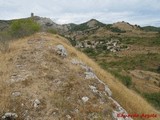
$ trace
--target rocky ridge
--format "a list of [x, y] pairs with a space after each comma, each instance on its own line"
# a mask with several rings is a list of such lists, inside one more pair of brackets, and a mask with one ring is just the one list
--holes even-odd
[[131, 120], [131, 118], [118, 118], [116, 114], [127, 114], [126, 110], [118, 104], [119, 103], [112, 98], [112, 93], [108, 86], [97, 77], [93, 69], [77, 58], [75, 54], [69, 49], [69, 45], [59, 41], [61, 41], [59, 36], [52, 37], [46, 37], [49, 35], [45, 33], [40, 33], [35, 36], [29, 38], [25, 41], [23, 41], [26, 45], [26, 47], [21, 48], [21, 52], [13, 58], [12, 58], [11, 62], [14, 63], [14, 67], [13, 71], [9, 71], [12, 73], [9, 80], [6, 80], [6, 84], [11, 85], [11, 91], [10, 100], [11, 106], [1, 113], [3, 120], [13, 119], [20, 120], [55, 120], [62, 119], [60, 120], [73, 119], [86, 119], [91, 120], [95, 119], [120, 120]]

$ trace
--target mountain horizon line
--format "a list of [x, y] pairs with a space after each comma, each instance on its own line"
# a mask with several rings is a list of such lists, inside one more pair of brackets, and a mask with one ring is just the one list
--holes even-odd
[[[96, 21], [103, 24], [107, 25], [119, 23], [127, 23], [131, 25], [136, 25], [142, 27], [153, 27], [160, 28], [160, 26], [150, 25], [149, 24], [147, 25], [134, 24], [127, 21], [121, 20], [116, 22], [108, 23], [103, 22], [95, 18], [92, 18], [83, 22], [79, 23], [69, 22], [71, 23], [67, 23], [61, 24], [56, 22], [58, 21], [56, 21], [52, 18], [46, 17], [37, 16], [31, 16], [34, 17], [46, 18], [52, 20], [52, 22], [53, 22], [59, 25], [68, 25], [72, 24], [79, 25], [90, 22], [91, 21]], [[23, 19], [32, 18], [30, 17], [24, 17], [22, 18], [16, 18], [10, 19], [4, 20], [6, 19], [0, 19], [0, 21], [9, 21]]]

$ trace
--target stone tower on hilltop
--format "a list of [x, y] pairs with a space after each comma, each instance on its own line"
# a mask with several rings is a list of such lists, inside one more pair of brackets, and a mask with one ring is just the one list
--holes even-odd
[[31, 13], [31, 17], [34, 17], [34, 13]]

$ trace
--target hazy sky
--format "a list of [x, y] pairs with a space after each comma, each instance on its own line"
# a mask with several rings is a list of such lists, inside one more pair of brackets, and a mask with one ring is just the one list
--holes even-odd
[[29, 17], [31, 12], [34, 12], [34, 14], [43, 17], [48, 17], [52, 19], [54, 21], [61, 24], [66, 23], [81, 23], [86, 21], [92, 18], [98, 19], [100, 21], [106, 23], [111, 23], [119, 21], [126, 21], [132, 24], [147, 25], [149, 25], [160, 26], [160, 0], [0, 0], [0, 19], [11, 19], [18, 18]]

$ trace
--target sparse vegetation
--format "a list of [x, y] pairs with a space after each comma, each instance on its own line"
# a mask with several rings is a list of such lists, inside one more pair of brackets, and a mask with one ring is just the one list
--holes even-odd
[[109, 24], [105, 26], [107, 30], [109, 30], [115, 33], [126, 33], [126, 31], [124, 30], [122, 30], [117, 27], [113, 27], [112, 24]]
[[86, 48], [82, 51], [85, 53], [90, 56], [96, 56], [97, 54], [98, 53], [94, 50], [96, 49], [90, 48]]
[[84, 23], [82, 24], [73, 26], [71, 31], [83, 31], [84, 30], [89, 29], [89, 25], [88, 27], [86, 23]]
[[52, 34], [57, 34], [57, 31], [54, 29], [49, 29], [46, 31]]
[[148, 102], [152, 103], [156, 108], [160, 110], [160, 92], [156, 93], [144, 93], [144, 97], [146, 98]]
[[157, 67], [157, 72], [160, 73], [160, 66]]
[[9, 49], [9, 40], [11, 39], [11, 35], [7, 32], [9, 31], [3, 31], [1, 32], [0, 33], [0, 51], [4, 53], [8, 51]]
[[127, 31], [123, 30], [122, 30], [116, 27], [112, 27], [110, 28], [112, 32], [121, 33], [125, 33]]
[[142, 27], [142, 29], [149, 32], [150, 31], [159, 32], [160, 31], [160, 27], [147, 26], [146, 27]]
[[130, 87], [132, 84], [132, 78], [131, 77], [127, 75], [123, 75], [116, 71], [110, 71], [111, 75], [112, 74], [122, 82], [125, 86]]
[[133, 45], [149, 46], [160, 46], [160, 37], [157, 36], [153, 37], [149, 38], [151, 37], [126, 37], [121, 40], [122, 43]]
[[7, 40], [2, 39], [0, 42], [0, 52], [4, 53], [9, 51], [9, 41]]
[[[160, 54], [156, 53], [149, 53], [147, 54], [140, 54], [133, 57], [126, 56], [122, 57], [118, 57], [118, 60], [117, 61], [113, 61], [107, 62], [105, 61], [101, 62], [102, 66], [108, 67], [109, 68], [113, 68], [128, 70], [132, 70], [136, 69], [147, 70], [156, 72], [157, 71], [157, 67], [159, 64], [160, 58]], [[154, 63], [152, 62], [153, 60], [154, 62]]]

